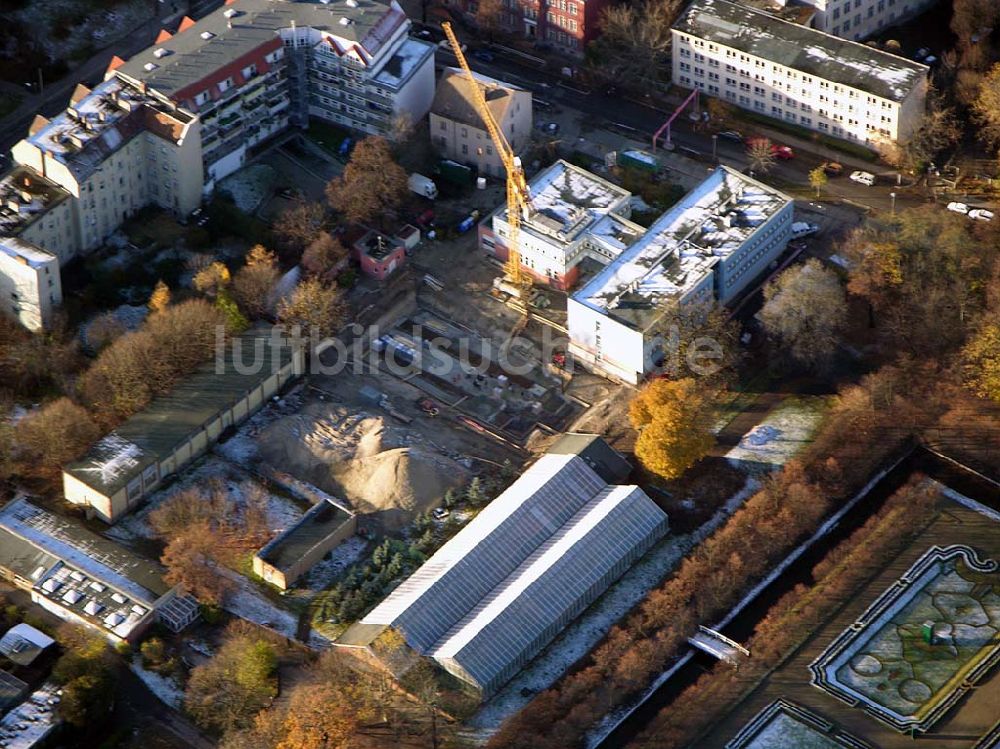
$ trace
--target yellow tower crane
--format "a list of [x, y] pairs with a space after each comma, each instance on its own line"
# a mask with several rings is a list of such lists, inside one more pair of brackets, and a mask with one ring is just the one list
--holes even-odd
[[519, 248], [519, 235], [521, 222], [527, 215], [530, 205], [530, 195], [520, 158], [514, 154], [513, 150], [489, 109], [484, 93], [472, 72], [450, 23], [445, 21], [442, 26], [454, 53], [471, 86], [478, 110], [506, 172], [507, 221], [510, 229], [509, 235], [504, 243], [508, 249], [505, 271], [508, 281], [521, 291], [531, 283], [522, 270]]

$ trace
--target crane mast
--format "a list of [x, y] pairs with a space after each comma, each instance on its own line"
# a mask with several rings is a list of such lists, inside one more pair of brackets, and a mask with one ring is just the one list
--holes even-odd
[[505, 272], [508, 281], [521, 289], [529, 283], [522, 269], [519, 248], [519, 236], [522, 219], [526, 217], [530, 204], [530, 195], [520, 158], [514, 154], [513, 150], [489, 109], [485, 96], [473, 74], [450, 23], [446, 21], [441, 24], [444, 32], [463, 71], [471, 84], [475, 103], [477, 108], [506, 172], [506, 191], [507, 219], [510, 231], [505, 243], [509, 251], [505, 267]]

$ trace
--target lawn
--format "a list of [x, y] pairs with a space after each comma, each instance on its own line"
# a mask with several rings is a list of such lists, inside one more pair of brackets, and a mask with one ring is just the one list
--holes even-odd
[[328, 152], [336, 156], [342, 143], [350, 135], [347, 131], [333, 125], [326, 123], [311, 117], [308, 130], [304, 133], [308, 138]]

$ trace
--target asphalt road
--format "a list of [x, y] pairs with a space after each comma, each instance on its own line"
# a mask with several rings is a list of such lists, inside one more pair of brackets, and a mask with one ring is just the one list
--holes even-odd
[[[577, 89], [572, 82], [559, 74], [539, 69], [511, 54], [496, 52], [492, 61], [486, 62], [473, 58], [469, 62], [475, 71], [531, 89], [537, 100], [557, 106], [574, 109], [593, 119], [588, 124], [597, 129], [624, 125], [637, 140], [650, 139], [671, 114], [665, 107], [615, 94]], [[920, 189], [897, 184], [897, 172], [876, 169], [876, 165], [838, 154], [834, 158], [844, 166], [844, 174], [830, 179], [822, 191], [822, 197], [843, 199], [864, 210], [886, 210], [907, 208], [923, 204], [927, 199]], [[808, 188], [808, 173], [830, 159], [831, 155], [811, 151], [796, 142], [794, 159], [778, 162], [768, 175], [769, 181]], [[685, 112], [672, 125], [672, 140], [679, 152], [708, 159], [713, 155], [712, 136], [707, 132], [694, 132]], [[745, 148], [741, 143], [723, 138], [717, 138], [715, 154], [719, 161], [735, 168], [746, 169], [748, 162]], [[873, 188], [851, 181], [848, 176], [853, 169], [875, 173], [879, 181]], [[455, 65], [456, 61], [449, 51], [440, 51], [438, 57], [440, 66]], [[761, 131], [760, 127], [741, 128], [744, 135]], [[770, 137], [776, 143], [786, 142], [780, 133]]]

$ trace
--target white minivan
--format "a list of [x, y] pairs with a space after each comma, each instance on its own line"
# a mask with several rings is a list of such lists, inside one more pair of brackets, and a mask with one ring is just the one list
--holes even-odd
[[867, 186], [874, 186], [876, 177], [870, 173], [862, 171], [855, 171], [851, 173], [850, 178], [853, 181], [858, 182]]

